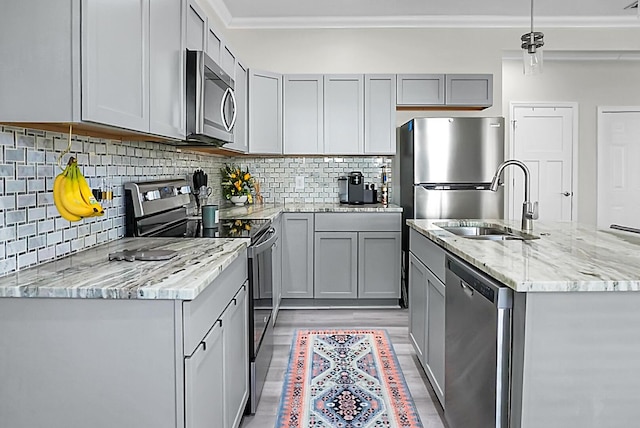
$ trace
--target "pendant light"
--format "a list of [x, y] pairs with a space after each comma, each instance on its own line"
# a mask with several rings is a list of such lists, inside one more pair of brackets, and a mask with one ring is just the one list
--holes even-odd
[[540, 49], [544, 44], [544, 34], [541, 32], [535, 32], [533, 25], [533, 0], [531, 0], [531, 28], [529, 33], [525, 33], [521, 37], [522, 42], [521, 47], [523, 50], [523, 70], [525, 75], [533, 75], [542, 73], [543, 65], [543, 53]]

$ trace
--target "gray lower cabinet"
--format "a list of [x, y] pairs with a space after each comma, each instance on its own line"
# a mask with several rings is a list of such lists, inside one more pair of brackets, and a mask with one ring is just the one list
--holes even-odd
[[315, 298], [397, 299], [400, 295], [401, 243], [401, 213], [316, 213], [315, 218], [315, 251], [314, 258]]
[[425, 353], [427, 300], [426, 277], [428, 269], [413, 254], [409, 254], [409, 284], [408, 288], [409, 296], [409, 335], [413, 346], [420, 362], [423, 363]]
[[314, 278], [314, 213], [284, 213], [282, 221], [282, 298], [314, 298], [313, 282]]
[[358, 274], [359, 270], [358, 259], [358, 232], [315, 232], [314, 271], [314, 298], [358, 298]]
[[225, 375], [223, 363], [224, 359], [223, 325], [219, 320], [212, 328], [194, 354], [185, 358], [185, 428], [225, 427], [224, 377]]
[[185, 357], [185, 416], [186, 428], [198, 428], [219, 427], [234, 428], [239, 427], [249, 392], [248, 353], [248, 298], [245, 284], [237, 293], [200, 343], [193, 354]]
[[444, 407], [445, 347], [445, 298], [444, 271], [444, 250], [426, 238], [411, 229], [410, 234], [409, 276], [409, 331], [411, 340], [419, 360], [440, 402]]
[[70, 298], [0, 298], [0, 427], [22, 428], [43, 427], [85, 428], [142, 427], [167, 428], [237, 428], [248, 397], [248, 301], [246, 296], [247, 258], [244, 252], [193, 300], [100, 299]]
[[[223, 331], [223, 345], [224, 391], [223, 399], [224, 403], [225, 427], [234, 428], [239, 426], [242, 418], [249, 393], [249, 378], [248, 339], [247, 335], [248, 327], [248, 303], [246, 287], [243, 286], [223, 313], [221, 319]], [[214, 423], [207, 426], [219, 426]]]
[[358, 297], [376, 299], [384, 298], [393, 299], [400, 297], [401, 258], [401, 232], [358, 232]]

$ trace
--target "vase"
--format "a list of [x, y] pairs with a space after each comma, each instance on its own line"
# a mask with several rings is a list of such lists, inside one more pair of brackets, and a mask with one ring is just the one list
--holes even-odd
[[237, 195], [235, 196], [231, 196], [231, 199], [230, 197], [231, 202], [238, 206], [242, 206], [246, 203], [247, 199], [248, 199], [246, 195]]

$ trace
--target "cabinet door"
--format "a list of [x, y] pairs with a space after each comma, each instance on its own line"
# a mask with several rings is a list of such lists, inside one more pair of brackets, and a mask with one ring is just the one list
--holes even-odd
[[424, 357], [426, 373], [442, 405], [444, 406], [445, 346], [445, 285], [431, 272], [427, 269], [426, 274], [427, 288], [426, 342], [425, 351], [426, 353]]
[[282, 76], [277, 74], [253, 70], [249, 70], [249, 152], [260, 154], [282, 154]]
[[377, 298], [396, 299], [400, 297], [401, 251], [401, 232], [359, 232], [358, 237], [358, 298]]
[[231, 78], [235, 80], [235, 74], [236, 68], [235, 66], [236, 62], [236, 58], [227, 45], [223, 45], [221, 48], [220, 57], [220, 66]]
[[82, 120], [100, 123], [137, 131], [149, 132], [149, 99], [148, 95], [149, 57], [148, 53], [149, 37], [149, 0], [139, 0], [123, 2], [115, 2], [108, 0], [88, 0], [82, 3]]
[[284, 154], [322, 154], [323, 138], [323, 90], [324, 84], [322, 75], [289, 75], [284, 77], [283, 116], [284, 123], [283, 128], [283, 148]]
[[207, 36], [207, 17], [203, 10], [196, 4], [195, 0], [188, 0], [186, 19], [187, 17], [186, 29], [186, 49], [204, 51], [206, 46]]
[[399, 74], [397, 77], [397, 105], [401, 106], [406, 105], [410, 106], [433, 105], [443, 105], [445, 102], [445, 76], [442, 74]]
[[396, 75], [365, 75], [365, 105], [364, 112], [365, 116], [364, 149], [364, 154], [389, 154], [394, 155], [396, 151]]
[[247, 105], [248, 100], [247, 97], [247, 70], [241, 63], [236, 62], [235, 66], [236, 70], [235, 88], [236, 106], [237, 114], [234, 128], [234, 141], [223, 146], [224, 148], [244, 153], [246, 153], [248, 149], [247, 138], [247, 114], [248, 110]]
[[493, 95], [493, 74], [446, 74], [446, 105], [461, 106], [471, 106], [488, 107], [492, 105]]
[[218, 35], [217, 31], [208, 25], [207, 30], [206, 51], [208, 55], [214, 60], [216, 64], [220, 64], [221, 53], [222, 47], [222, 43], [221, 39]]
[[409, 284], [408, 288], [409, 296], [409, 332], [412, 343], [420, 362], [424, 365], [426, 338], [427, 282], [427, 275], [428, 269], [415, 257], [413, 253], [409, 254]]
[[224, 352], [224, 383], [225, 427], [238, 427], [244, 411], [249, 392], [248, 327], [248, 303], [246, 286], [243, 286], [226, 309], [222, 316]]
[[358, 232], [315, 232], [314, 271], [314, 298], [357, 298], [358, 266]]
[[218, 320], [191, 356], [185, 357], [185, 428], [194, 428], [225, 427], [224, 415], [225, 402], [224, 383], [224, 368], [223, 331], [222, 322]]
[[313, 252], [314, 248], [314, 213], [287, 213], [283, 215], [282, 264], [282, 298], [313, 298], [314, 262]]
[[364, 75], [324, 75], [324, 154], [364, 154]]
[[155, 0], [150, 2], [150, 31], [149, 48], [150, 62], [149, 75], [150, 89], [149, 93], [150, 117], [150, 133], [180, 139], [185, 139], [184, 81], [185, 65], [184, 56], [183, 31], [186, 20], [184, 11], [181, 2], [173, 0]]

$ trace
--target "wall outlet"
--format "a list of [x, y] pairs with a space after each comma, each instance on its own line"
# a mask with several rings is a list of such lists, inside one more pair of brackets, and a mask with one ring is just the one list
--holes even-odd
[[303, 176], [296, 176], [295, 179], [295, 190], [304, 190], [305, 184], [305, 177]]

